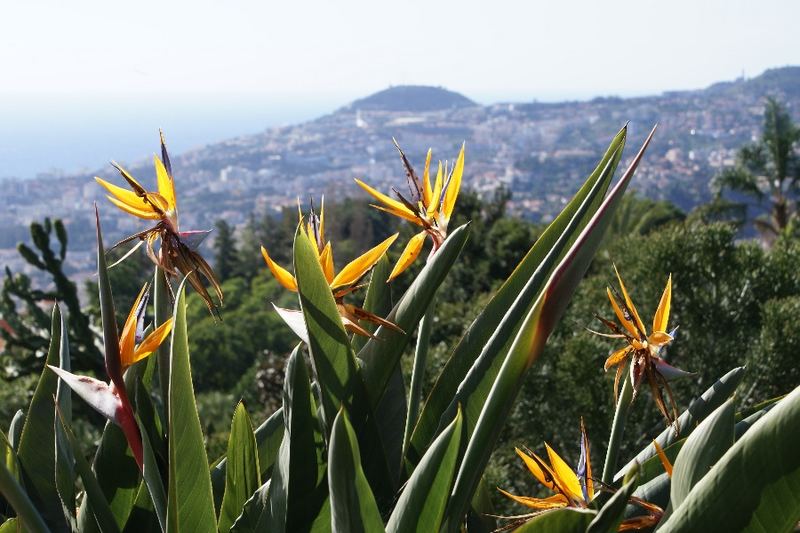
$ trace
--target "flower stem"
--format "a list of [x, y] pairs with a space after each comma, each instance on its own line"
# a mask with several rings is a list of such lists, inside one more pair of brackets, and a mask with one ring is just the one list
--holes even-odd
[[[156, 267], [154, 278], [154, 328], [156, 328], [168, 320], [171, 316], [170, 295], [166, 273], [161, 267]], [[159, 378], [163, 404], [165, 412], [169, 412], [167, 410], [169, 391], [170, 371], [170, 347], [165, 343], [157, 349], [158, 360]]]
[[408, 399], [408, 407], [403, 442], [404, 457], [419, 414], [422, 392], [422, 388], [427, 361], [430, 338], [431, 326], [434, 318], [435, 310], [435, 296], [429, 306], [420, 323], [415, 351], [411, 380]]
[[614, 416], [603, 472], [602, 477], [602, 483], [611, 485], [617, 465], [623, 432], [632, 399], [633, 389], [629, 375], [626, 371], [626, 376], [623, 385], [621, 393], [618, 400]]

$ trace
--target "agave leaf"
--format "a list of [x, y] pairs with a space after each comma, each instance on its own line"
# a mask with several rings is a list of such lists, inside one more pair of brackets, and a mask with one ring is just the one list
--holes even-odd
[[[552, 248], [567, 229], [582, 205], [586, 205], [583, 216], [579, 218], [566, 244], [573, 240], [595, 210], [607, 190], [622, 154], [627, 128], [623, 128], [612, 141], [606, 153], [579, 191], [531, 248], [514, 271], [467, 330], [448, 360], [426, 400], [412, 437], [412, 446], [418, 453], [426, 448], [436, 434], [443, 414], [452, 401], [460, 385], [487, 343], [504, 320], [507, 327], [497, 336], [498, 341], [509, 342], [533, 301], [530, 296], [527, 305], [518, 305], [512, 310], [512, 306], [537, 270], [542, 270], [542, 276], [545, 280], [563, 254], [553, 258], [546, 269], [540, 267]], [[530, 286], [528, 292], [536, 294], [541, 288], [541, 284]], [[497, 366], [489, 370], [496, 374]], [[591, 197], [589, 203], [585, 204], [586, 197]]]
[[800, 386], [765, 415], [733, 445], [691, 490], [681, 505], [676, 507], [660, 531], [666, 532], [692, 531], [790, 531], [800, 519], [800, 456], [797, 452], [797, 436], [800, 432]]
[[54, 481], [56, 477], [55, 452], [55, 423], [54, 398], [57, 393], [58, 377], [48, 369], [46, 365], [59, 366], [61, 357], [59, 353], [62, 345], [62, 328], [63, 322], [60, 308], [56, 305], [53, 310], [51, 326], [51, 339], [45, 364], [30, 404], [22, 431], [17, 454], [22, 482], [31, 501], [49, 526], [57, 530], [67, 527]]
[[352, 533], [369, 533], [383, 531], [383, 522], [374, 496], [361, 466], [359, 446], [356, 435], [345, 411], [341, 410], [335, 420], [330, 441], [328, 465], [328, 477], [331, 511], [331, 526], [333, 530]]
[[227, 450], [228, 464], [226, 471], [226, 479], [224, 496], [219, 515], [218, 529], [222, 533], [227, 533], [236, 519], [240, 514], [244, 504], [261, 484], [256, 440], [251, 422], [243, 403], [239, 402], [234, 412]]
[[734, 407], [733, 400], [729, 399], [698, 425], [690, 434], [677, 456], [672, 475], [670, 502], [673, 508], [678, 508], [693, 487], [710, 469], [731, 446], [734, 440]]
[[[687, 410], [680, 415], [677, 420], [678, 430], [677, 434], [673, 427], [667, 428], [655, 439], [664, 450], [671, 444], [689, 434], [694, 427], [712, 412], [725, 402], [733, 393], [744, 376], [745, 367], [736, 367], [727, 373], [718, 380], [698, 398], [691, 402]], [[614, 483], [623, 478], [626, 472], [637, 464], [641, 464], [657, 454], [655, 447], [652, 443], [647, 446], [634, 458], [614, 475]]]
[[[509, 351], [505, 355], [500, 369], [487, 395], [481, 394], [482, 386], [472, 389], [473, 394], [459, 397], [463, 401], [467, 433], [470, 437], [460, 466], [447, 513], [446, 530], [455, 531], [463, 516], [525, 377], [527, 371], [541, 353], [548, 337], [558, 322], [574, 292], [589, 266], [627, 186], [652, 136], [652, 132], [621, 179], [604, 200], [552, 274], [524, 320]], [[470, 422], [475, 425], [471, 435], [469, 431]]]
[[427, 309], [436, 291], [457, 259], [469, 235], [469, 226], [464, 224], [449, 235], [442, 246], [424, 267], [386, 319], [397, 325], [403, 332], [395, 331], [382, 327], [377, 330], [375, 339], [370, 339], [358, 355], [361, 365], [361, 370], [370, 405], [374, 408], [382, 398], [387, 385], [414, 330]]
[[187, 331], [185, 289], [186, 279], [184, 279], [177, 292], [171, 337], [171, 355], [168, 414], [169, 469], [167, 531], [216, 532], [216, 522], [214, 504], [204, 440], [196, 405], [192, 383]]
[[388, 533], [418, 532], [437, 531], [443, 517], [455, 470], [462, 433], [462, 413], [458, 411], [455, 419], [437, 438], [420, 461], [404, 488], [386, 527]]

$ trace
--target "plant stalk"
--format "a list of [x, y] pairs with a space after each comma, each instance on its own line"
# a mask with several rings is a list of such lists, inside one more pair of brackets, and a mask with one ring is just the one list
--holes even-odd
[[617, 404], [614, 416], [602, 477], [602, 483], [609, 485], [612, 483], [617, 465], [620, 448], [625, 425], [631, 404], [633, 389], [630, 379], [629, 373], [625, 372], [626, 376], [623, 385]]
[[425, 373], [429, 348], [431, 328], [434, 319], [436, 302], [434, 297], [431, 302], [421, 320], [418, 333], [408, 398], [408, 407], [403, 440], [403, 456], [404, 458], [414, 428], [418, 419]]

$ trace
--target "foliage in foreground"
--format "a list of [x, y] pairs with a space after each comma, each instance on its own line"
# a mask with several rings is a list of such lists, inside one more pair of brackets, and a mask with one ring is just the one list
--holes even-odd
[[[412, 385], [424, 380], [427, 335], [418, 335], [410, 391], [405, 391], [399, 360], [415, 329], [424, 328], [436, 295], [465, 246], [470, 230], [468, 223], [450, 230], [405, 292], [393, 303], [387, 281], [393, 271], [385, 256], [375, 263], [362, 308], [391, 322], [363, 337], [349, 337], [313, 228], [296, 232], [292, 260], [305, 341], [294, 349], [286, 367], [282, 406], [257, 427], [241, 403], [233, 415], [226, 454], [209, 465], [192, 382], [185, 279], [173, 288], [157, 257], [153, 286], [155, 320], [151, 331], [144, 327], [142, 306], [134, 305], [121, 332], [117, 331], [116, 314], [98, 222], [98, 291], [104, 338], [106, 372], [112, 384], [71, 374], [68, 331], [59, 307], [54, 308], [47, 361], [28, 410], [19, 414], [1, 440], [4, 450], [0, 476], [4, 530], [171, 531], [484, 531], [496, 528], [483, 476], [492, 453], [525, 381], [590, 265], [647, 145], [613, 188], [609, 189], [626, 140], [623, 128], [577, 195], [550, 225], [456, 343], [427, 396]], [[756, 528], [786, 531], [800, 518], [800, 457], [792, 449], [800, 426], [800, 388], [783, 398], [737, 413], [731, 398], [745, 371], [736, 367], [718, 380], [634, 459], [619, 470], [617, 460], [634, 385], [625, 377], [603, 467], [590, 469], [588, 438], [580, 439], [586, 455], [574, 473], [554, 452], [548, 464], [526, 453], [562, 505], [506, 524], [524, 531], [614, 531], [621, 527], [658, 525], [664, 531]], [[73, 434], [71, 389], [109, 419], [91, 465], [84, 457], [85, 444]], [[620, 323], [633, 323], [628, 294], [617, 300]], [[182, 234], [170, 231], [171, 247], [202, 265], [181, 243]], [[639, 338], [634, 350], [647, 350]], [[653, 353], [636, 353], [639, 362]]]

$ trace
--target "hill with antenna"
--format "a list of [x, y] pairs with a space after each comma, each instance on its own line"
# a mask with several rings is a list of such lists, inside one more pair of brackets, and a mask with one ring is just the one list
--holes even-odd
[[439, 87], [412, 85], [402, 85], [391, 87], [351, 103], [347, 108], [351, 109], [375, 111], [389, 111], [424, 112], [477, 106], [478, 104], [459, 93]]

